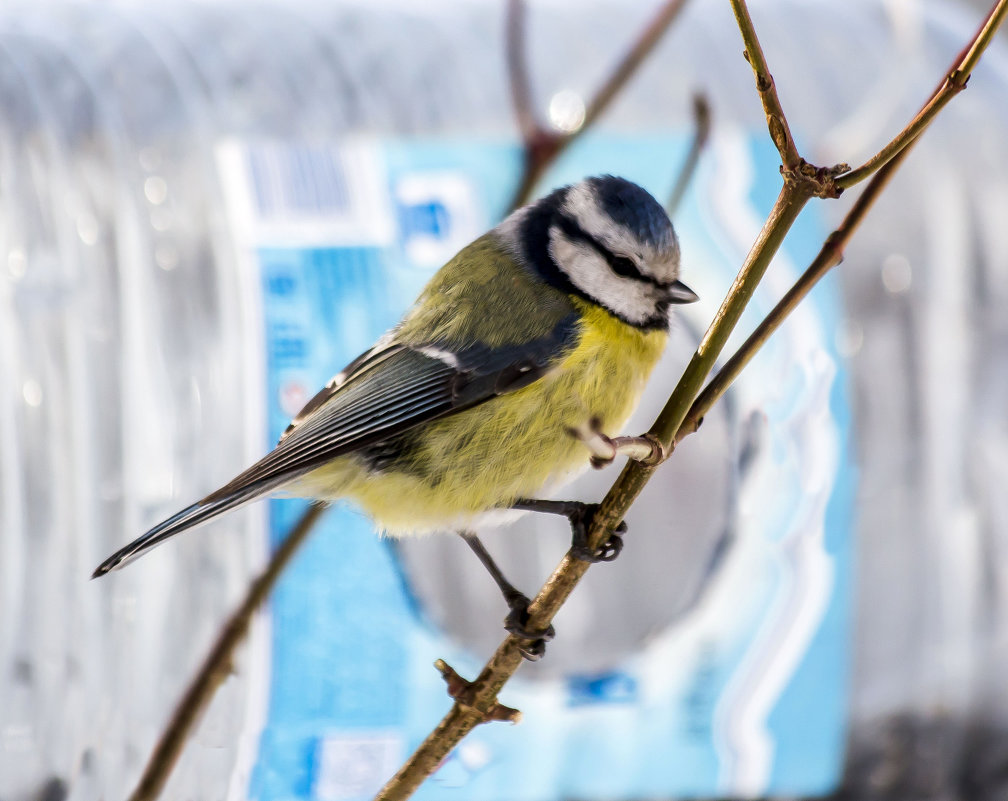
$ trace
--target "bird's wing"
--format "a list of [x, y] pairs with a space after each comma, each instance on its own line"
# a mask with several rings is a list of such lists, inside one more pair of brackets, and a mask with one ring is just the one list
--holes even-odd
[[436, 344], [424, 345], [386, 344], [363, 355], [308, 403], [271, 453], [204, 500], [211, 502], [262, 485], [272, 489], [323, 464], [333, 458], [389, 438], [421, 424], [463, 410], [533, 383], [556, 366], [575, 344], [578, 333], [577, 315], [572, 314], [562, 319], [548, 335], [528, 343], [502, 347], [476, 346], [452, 350]]
[[450, 347], [438, 342], [404, 344], [389, 338], [351, 363], [303, 408], [273, 451], [218, 490], [158, 525], [104, 561], [94, 573], [95, 577], [122, 566], [173, 535], [263, 495], [341, 455], [394, 436], [431, 420], [464, 410], [529, 385], [553, 369], [576, 344], [579, 333], [578, 315], [570, 314], [561, 318], [546, 335], [518, 345]]

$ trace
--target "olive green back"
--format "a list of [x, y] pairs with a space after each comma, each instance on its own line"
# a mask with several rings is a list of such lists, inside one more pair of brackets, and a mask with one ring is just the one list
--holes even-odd
[[545, 284], [531, 275], [502, 245], [496, 235], [491, 232], [479, 238], [462, 250], [433, 277], [397, 332], [397, 339], [411, 345], [438, 343], [448, 346], [464, 346], [474, 343], [494, 347], [518, 345], [550, 335], [561, 320], [576, 310], [566, 294]]

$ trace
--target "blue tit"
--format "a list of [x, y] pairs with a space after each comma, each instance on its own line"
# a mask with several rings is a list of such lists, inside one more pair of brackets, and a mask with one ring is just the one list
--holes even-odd
[[697, 296], [680, 281], [680, 245], [663, 206], [642, 188], [622, 178], [601, 175], [558, 190], [517, 211], [462, 250], [435, 274], [401, 322], [341, 371], [298, 414], [272, 451], [224, 486], [157, 525], [101, 563], [94, 576], [117, 569], [172, 536], [272, 492], [321, 500], [347, 499], [361, 507], [381, 529], [394, 536], [441, 530], [469, 529], [502, 511], [558, 485], [589, 465], [589, 450], [570, 433], [593, 421], [609, 432], [620, 428], [635, 408], [645, 383], [667, 343], [670, 305], [692, 302]]

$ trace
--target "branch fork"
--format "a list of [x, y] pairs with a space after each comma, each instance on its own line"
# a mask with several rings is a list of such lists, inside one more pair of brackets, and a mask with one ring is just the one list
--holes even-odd
[[[844, 187], [838, 184], [835, 179], [840, 176], [850, 172], [851, 168], [847, 163], [841, 163], [828, 167], [819, 167], [810, 163], [803, 158], [799, 158], [797, 165], [791, 168], [784, 165], [780, 167], [780, 172], [785, 182], [801, 186], [803, 193], [813, 197], [835, 199], [844, 191]], [[773, 119], [768, 119], [768, 123], [771, 129], [771, 136], [773, 129]]]
[[591, 127], [606, 110], [657, 44], [683, 8], [687, 0], [666, 0], [643, 29], [604, 82], [586, 102], [584, 119], [576, 129], [566, 132], [554, 132], [541, 123], [533, 107], [533, 94], [525, 51], [526, 8], [524, 0], [509, 0], [506, 9], [506, 53], [513, 106], [518, 127], [523, 139], [525, 154], [524, 172], [511, 204], [512, 209], [522, 206], [529, 200], [538, 181], [548, 168], [573, 141]]
[[[845, 164], [824, 170], [804, 163], [795, 147], [773, 85], [761, 96], [768, 119], [780, 124], [781, 129], [774, 138], [786, 170], [799, 180], [785, 180], [780, 196], [734, 284], [664, 409], [649, 433], [660, 443], [668, 443], [667, 450], [689, 430], [695, 430], [719, 393], [700, 390], [774, 253], [807, 201], [815, 195], [830, 197], [879, 170], [836, 235], [829, 239], [819, 259], [772, 315], [776, 325], [811, 285], [827, 264], [837, 264], [845, 242], [882, 186], [908, 151], [908, 147], [961, 85], [952, 82], [956, 71], [968, 74], [1008, 13], [1008, 0], [998, 0], [987, 19], [948, 74], [949, 82], [879, 156], [856, 170], [844, 170]], [[418, 769], [445, 755], [466, 733], [465, 710], [447, 716], [377, 797], [382, 801], [400, 801], [410, 795], [424, 777]], [[628, 510], [655, 469], [633, 460], [627, 464], [594, 515], [588, 543], [598, 546]], [[587, 570], [587, 565], [567, 555], [529, 606], [530, 625], [540, 625], [552, 618]], [[471, 690], [492, 699], [522, 662], [512, 635], [492, 655]], [[757, 74], [770, 75], [744, 0], [730, 0], [746, 47]], [[733, 370], [723, 369], [709, 387], [722, 390], [731, 380]], [[742, 365], [759, 345], [752, 345], [748, 351], [741, 351], [730, 361]], [[750, 338], [754, 342], [769, 335], [773, 325], [767, 324]], [[619, 449], [612, 442], [607, 455]]]

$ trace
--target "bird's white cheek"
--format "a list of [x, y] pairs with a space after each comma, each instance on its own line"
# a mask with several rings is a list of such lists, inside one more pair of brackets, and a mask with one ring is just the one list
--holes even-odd
[[594, 297], [602, 289], [605, 276], [609, 269], [603, 258], [593, 249], [586, 245], [573, 242], [556, 231], [550, 241], [550, 254], [561, 269], [579, 289]]
[[573, 242], [558, 232], [550, 240], [550, 254], [573, 284], [596, 302], [629, 321], [640, 323], [652, 318], [656, 304], [651, 296], [652, 286], [616, 275], [602, 256], [589, 246]]

